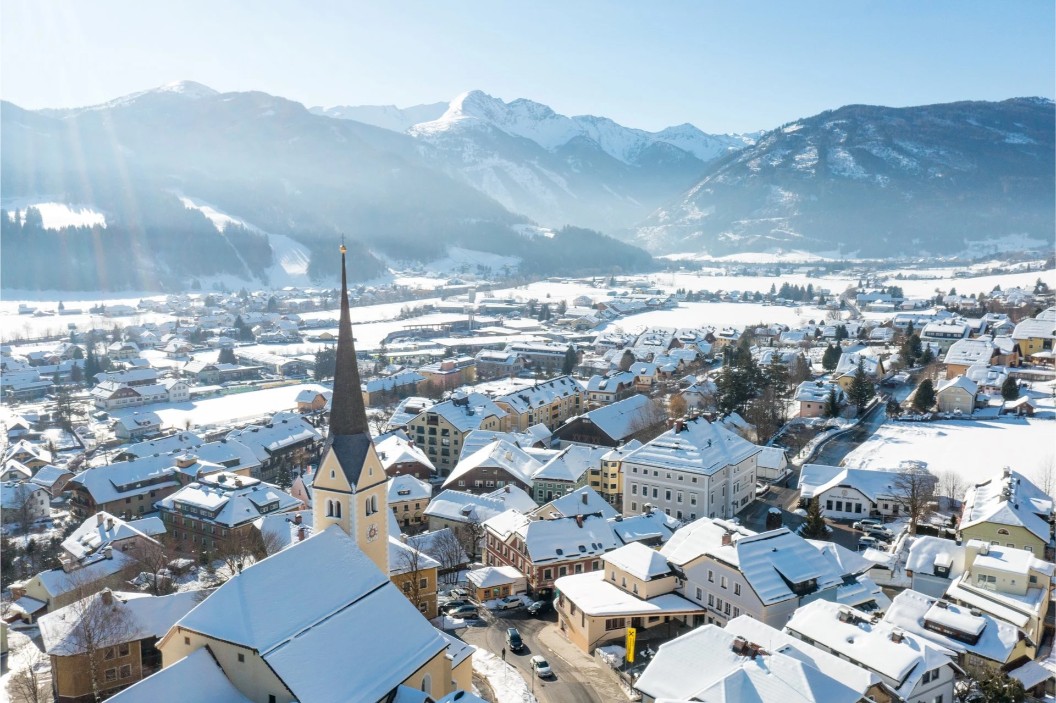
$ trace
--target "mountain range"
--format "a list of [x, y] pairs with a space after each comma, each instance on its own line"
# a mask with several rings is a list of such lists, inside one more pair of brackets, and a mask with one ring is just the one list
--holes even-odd
[[964, 102], [904, 108], [851, 105], [793, 122], [762, 135], [755, 144], [712, 163], [706, 175], [686, 192], [655, 212], [639, 227], [633, 240], [653, 252], [706, 252], [714, 254], [782, 249], [806, 250], [847, 256], [948, 255], [1003, 247], [1044, 246], [1051, 248], [1054, 226], [1054, 166], [1056, 115], [1051, 99], [1021, 98], [997, 102]]
[[848, 106], [798, 120], [763, 134], [709, 135], [688, 124], [651, 132], [626, 127], [602, 116], [565, 116], [531, 100], [502, 101], [477, 90], [450, 101], [411, 107], [365, 106], [314, 108], [260, 92], [220, 93], [197, 83], [181, 82], [88, 107], [29, 111], [7, 102], [0, 104], [4, 145], [0, 160], [4, 208], [53, 201], [88, 207], [105, 215], [106, 227], [41, 231], [40, 222], [3, 217], [2, 244], [22, 257], [3, 256], [4, 287], [116, 288], [185, 287], [190, 279], [226, 275], [278, 285], [295, 281], [285, 275], [298, 271], [305, 280], [331, 279], [335, 272], [334, 241], [346, 235], [356, 279], [376, 278], [391, 263], [436, 261], [456, 247], [516, 258], [526, 274], [559, 275], [641, 269], [655, 265], [647, 253], [731, 253], [790, 249], [863, 256], [959, 253], [984, 240], [998, 246], [1050, 245], [1054, 224], [1054, 107], [1052, 101], [1032, 98], [900, 108]]

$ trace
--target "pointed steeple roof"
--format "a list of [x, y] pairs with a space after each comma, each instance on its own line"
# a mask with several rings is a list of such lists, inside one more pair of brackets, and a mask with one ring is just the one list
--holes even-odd
[[369, 438], [368, 425], [361, 390], [361, 384], [351, 327], [347, 285], [346, 262], [346, 249], [343, 243], [340, 248], [341, 254], [341, 273], [342, 281], [339, 332], [336, 356], [336, 365], [331, 406], [329, 434], [331, 438], [336, 436], [364, 434]]

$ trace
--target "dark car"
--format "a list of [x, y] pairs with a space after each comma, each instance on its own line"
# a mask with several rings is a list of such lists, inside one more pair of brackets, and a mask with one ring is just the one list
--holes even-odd
[[533, 616], [537, 616], [547, 612], [551, 609], [552, 605], [550, 601], [542, 600], [532, 602], [528, 607], [527, 605], [527, 612]]
[[519, 631], [515, 628], [508, 628], [506, 635], [506, 642], [510, 649], [515, 652], [523, 649], [524, 645]]

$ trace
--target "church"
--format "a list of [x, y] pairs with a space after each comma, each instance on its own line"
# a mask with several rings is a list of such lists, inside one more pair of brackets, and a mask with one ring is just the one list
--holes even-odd
[[154, 703], [178, 693], [183, 700], [270, 703], [335, 703], [347, 701], [445, 701], [471, 690], [471, 646], [436, 629], [390, 579], [390, 537], [385, 474], [370, 436], [362, 397], [348, 304], [345, 250], [342, 245], [342, 291], [340, 324], [329, 436], [314, 484], [313, 535], [243, 570], [213, 592], [171, 628], [156, 645], [162, 653], [163, 669], [113, 697], [113, 701]]

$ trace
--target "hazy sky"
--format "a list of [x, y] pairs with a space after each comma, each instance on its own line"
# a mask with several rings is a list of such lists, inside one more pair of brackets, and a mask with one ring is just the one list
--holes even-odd
[[394, 104], [401, 106], [445, 100], [475, 87], [507, 100], [527, 96], [566, 114], [603, 114], [626, 125], [651, 129], [689, 121], [710, 132], [745, 131], [770, 127], [847, 103], [902, 105], [1034, 95], [1054, 97], [1054, 3], [1048, 0], [1006, 2], [788, 1], [763, 2], [534, 0], [514, 2], [289, 1], [0, 0], [0, 96], [28, 108], [93, 104], [179, 79], [195, 80], [222, 91], [261, 90], [311, 105]]

